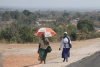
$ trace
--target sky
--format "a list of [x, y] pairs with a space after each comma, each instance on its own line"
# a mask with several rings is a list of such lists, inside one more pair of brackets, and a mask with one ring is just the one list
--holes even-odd
[[0, 6], [14, 7], [25, 8], [99, 8], [100, 6], [100, 0], [0, 0]]

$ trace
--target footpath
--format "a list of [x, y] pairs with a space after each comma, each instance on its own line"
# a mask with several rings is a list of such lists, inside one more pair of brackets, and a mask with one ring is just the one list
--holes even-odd
[[[93, 55], [95, 52], [100, 51], [100, 41], [98, 40], [94, 42], [93, 43], [88, 45], [84, 47], [78, 48], [71, 48], [69, 60], [68, 58], [68, 62], [63, 62], [63, 59], [61, 57], [51, 60], [47, 61], [46, 64], [41, 64], [33, 66], [29, 66], [32, 67], [63, 67], [67, 66], [72, 63], [76, 62], [85, 58], [86, 57]], [[57, 52], [55, 53], [61, 54], [62, 51], [56, 50], [57, 51], [51, 51], [53, 52]]]

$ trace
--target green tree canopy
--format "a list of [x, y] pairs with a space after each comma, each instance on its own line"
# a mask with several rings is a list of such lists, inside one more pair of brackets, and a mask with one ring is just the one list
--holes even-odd
[[63, 17], [68, 16], [69, 16], [69, 13], [65, 12], [63, 15]]
[[32, 13], [28, 10], [23, 10], [25, 11], [21, 12], [27, 16], [28, 16]]
[[38, 40], [40, 39], [35, 36], [34, 36], [33, 32], [34, 33], [31, 29], [30, 27], [24, 26], [26, 27], [22, 27], [19, 32], [20, 36], [20, 37], [23, 41], [23, 43], [28, 42], [35, 42], [40, 41]]
[[69, 24], [67, 28], [67, 31], [69, 35], [73, 30], [76, 31], [77, 30], [77, 26], [72, 24]]
[[19, 12], [17, 11], [12, 11], [10, 14], [13, 19], [18, 19], [19, 17]]
[[80, 12], [75, 13], [77, 14], [77, 17], [81, 17], [82, 16]]
[[82, 19], [84, 20], [79, 20], [77, 26], [78, 29], [81, 30], [82, 30], [84, 26], [85, 27], [89, 30], [87, 31], [94, 31], [95, 27], [94, 29], [94, 22], [90, 20]]
[[61, 32], [60, 31], [60, 28], [56, 27], [52, 29], [57, 33]]
[[12, 29], [10, 27], [6, 27], [4, 31], [3, 29], [1, 32], [1, 36], [2, 35], [4, 39], [9, 40], [11, 39], [12, 35]]
[[78, 37], [76, 33], [77, 32], [73, 30], [73, 32], [72, 30], [70, 36], [72, 41], [75, 41]]
[[56, 11], [51, 11], [51, 15], [54, 16], [56, 15]]

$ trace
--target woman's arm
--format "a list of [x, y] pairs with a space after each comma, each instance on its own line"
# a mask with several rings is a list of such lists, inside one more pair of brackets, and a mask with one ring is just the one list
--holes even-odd
[[39, 45], [38, 50], [41, 46], [41, 43], [39, 43]]
[[61, 49], [63, 44], [63, 39], [62, 37], [60, 48], [58, 49]]

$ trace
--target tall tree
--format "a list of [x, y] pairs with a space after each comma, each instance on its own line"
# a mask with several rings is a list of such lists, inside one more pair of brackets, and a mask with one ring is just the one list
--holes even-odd
[[17, 11], [12, 11], [10, 14], [13, 19], [18, 19], [19, 17], [19, 12]]
[[94, 31], [95, 27], [94, 29], [94, 22], [93, 21], [84, 19], [85, 20], [79, 20], [77, 26], [78, 29], [81, 30], [82, 30], [84, 26], [85, 27], [89, 30], [87, 31]]
[[32, 13], [28, 10], [23, 10], [25, 11], [21, 12], [27, 16], [28, 16]]
[[69, 16], [69, 13], [65, 12], [63, 15], [63, 17], [68, 16]]

